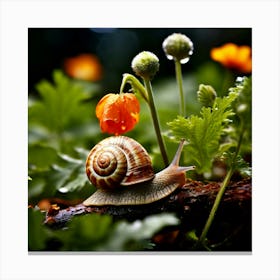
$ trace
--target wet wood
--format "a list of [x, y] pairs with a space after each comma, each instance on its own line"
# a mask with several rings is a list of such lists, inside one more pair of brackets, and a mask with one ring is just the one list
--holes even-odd
[[[57, 205], [53, 205], [46, 213], [46, 217], [44, 223], [50, 226], [59, 228], [65, 226], [65, 224], [75, 216], [96, 213], [112, 215], [116, 219], [125, 219], [131, 221], [144, 218], [146, 216], [163, 212], [169, 212], [176, 213], [181, 220], [187, 220], [189, 227], [198, 227], [203, 226], [220, 188], [220, 183], [214, 182], [206, 184], [199, 181], [188, 180], [186, 184], [168, 197], [151, 204], [136, 206], [111, 206], [87, 207], [82, 204], [78, 204], [61, 210]], [[251, 179], [249, 178], [238, 182], [232, 183], [228, 186], [219, 209], [220, 216], [226, 213], [228, 220], [235, 216], [246, 217], [250, 220], [251, 212], [251, 202], [252, 190]]]

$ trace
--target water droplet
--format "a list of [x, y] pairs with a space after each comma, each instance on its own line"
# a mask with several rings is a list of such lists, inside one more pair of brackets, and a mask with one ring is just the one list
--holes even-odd
[[190, 59], [188, 56], [187, 58], [181, 59], [180, 62], [182, 64], [186, 64], [189, 60]]
[[173, 56], [171, 55], [167, 55], [169, 54], [166, 55], [169, 60], [173, 60]]
[[69, 190], [65, 187], [63, 187], [58, 190], [62, 193], [67, 193], [68, 191]]
[[240, 77], [237, 77], [236, 81], [241, 83], [244, 79], [245, 78], [238, 76]]

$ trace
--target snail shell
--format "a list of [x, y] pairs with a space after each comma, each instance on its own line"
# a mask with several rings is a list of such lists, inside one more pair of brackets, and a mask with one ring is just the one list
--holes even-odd
[[151, 203], [159, 200], [169, 195], [177, 188], [184, 185], [186, 180], [185, 172], [189, 170], [193, 170], [195, 166], [185, 167], [180, 167], [179, 164], [180, 157], [184, 143], [184, 139], [180, 144], [175, 156], [172, 162], [168, 167], [156, 174], [154, 174], [150, 158], [146, 150], [137, 142], [131, 138], [124, 136], [112, 136], [98, 143], [90, 152], [86, 162], [86, 172], [91, 183], [97, 187], [97, 191], [82, 203], [86, 206], [117, 205], [139, 205]]
[[150, 180], [154, 177], [154, 174], [150, 157], [146, 150], [137, 142], [131, 138], [124, 136], [120, 136], [114, 137], [114, 136], [105, 139], [98, 143], [89, 153], [86, 163], [86, 172], [88, 177], [92, 184], [98, 188], [107, 189], [114, 189], [119, 187], [132, 185]]

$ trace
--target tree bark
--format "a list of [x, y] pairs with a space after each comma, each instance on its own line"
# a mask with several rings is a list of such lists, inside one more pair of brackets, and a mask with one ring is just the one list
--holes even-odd
[[[181, 220], [179, 225], [165, 228], [155, 235], [152, 240], [155, 251], [194, 251], [205, 250], [205, 248], [197, 248], [197, 243], [193, 236], [199, 237], [205, 224], [217, 194], [220, 188], [220, 183], [214, 182], [206, 184], [199, 181], [189, 180], [184, 186], [162, 200], [149, 204], [141, 206], [109, 206], [87, 207], [82, 204], [78, 204], [61, 210], [56, 204], [51, 206], [47, 212], [44, 223], [49, 226], [55, 229], [59, 229], [65, 227], [70, 220], [75, 216], [95, 213], [112, 215], [115, 220], [124, 219], [131, 221], [144, 218], [150, 215], [165, 212], [173, 213]], [[224, 194], [213, 223], [208, 233], [207, 238], [208, 248], [214, 251], [252, 251], [252, 234], [251, 219], [252, 215], [251, 202], [251, 179], [249, 178], [229, 184]]]
[[[137, 206], [93, 206], [87, 207], [82, 204], [71, 206], [65, 209], [60, 209], [56, 205], [51, 207], [46, 213], [45, 225], [46, 224], [59, 227], [63, 226], [74, 216], [93, 213], [108, 214], [113, 216], [117, 219], [126, 219], [130, 221], [143, 218], [146, 216], [162, 212], [171, 212], [176, 213], [181, 217], [189, 217], [193, 214], [197, 217], [203, 218], [207, 217], [215, 199], [220, 187], [220, 183], [214, 182], [204, 184], [199, 181], [189, 180], [182, 188], [178, 189], [168, 197], [156, 202], [150, 204]], [[227, 188], [220, 206], [222, 212], [224, 207], [232, 212], [238, 209], [239, 212], [246, 211], [251, 207], [251, 179], [250, 178], [230, 184]]]

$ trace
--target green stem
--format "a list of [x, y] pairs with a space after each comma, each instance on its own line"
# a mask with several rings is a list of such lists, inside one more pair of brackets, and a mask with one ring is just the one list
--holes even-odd
[[206, 237], [210, 228], [212, 224], [217, 210], [223, 195], [229, 182], [234, 170], [233, 169], [231, 167], [225, 178], [220, 189], [216, 198], [213, 206], [210, 213], [207, 221], [204, 227], [201, 235], [199, 239], [199, 243], [202, 245], [204, 245]]
[[157, 138], [161, 153], [165, 166], [168, 166], [168, 159], [164, 143], [162, 137], [159, 123], [157, 113], [154, 102], [152, 90], [152, 87], [149, 79], [143, 79], [146, 90], [148, 94], [148, 96], [149, 102], [148, 102], [150, 109], [152, 117], [153, 123]]
[[123, 93], [124, 89], [126, 83], [129, 83], [135, 92], [139, 93], [144, 100], [149, 104], [148, 97], [145, 87], [141, 84], [137, 78], [130, 74], [124, 74], [123, 77], [120, 89], [120, 93]]
[[244, 126], [242, 123], [242, 128], [238, 143], [232, 162], [231, 166], [223, 182], [213, 205], [206, 223], [204, 227], [198, 242], [199, 247], [200, 246], [205, 246], [205, 240], [209, 230], [213, 222], [216, 213], [219, 206], [224, 193], [230, 181], [232, 175], [235, 169], [235, 162], [240, 150], [241, 144], [243, 138], [244, 130]]
[[175, 59], [175, 66], [176, 78], [179, 89], [180, 99], [180, 114], [183, 116], [185, 116], [185, 104], [184, 99], [183, 86], [182, 73], [181, 64], [179, 60]]
[[150, 109], [157, 138], [160, 149], [165, 166], [168, 166], [168, 159], [164, 143], [162, 137], [159, 124], [156, 110], [153, 98], [153, 96], [151, 84], [149, 79], [143, 79], [144, 81], [145, 87], [141, 84], [137, 78], [130, 74], [124, 74], [123, 77], [120, 89], [120, 93], [122, 93], [124, 89], [126, 83], [130, 83], [134, 91], [140, 94], [142, 97], [147, 103]]

